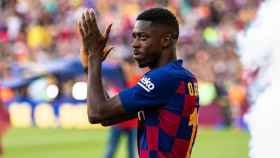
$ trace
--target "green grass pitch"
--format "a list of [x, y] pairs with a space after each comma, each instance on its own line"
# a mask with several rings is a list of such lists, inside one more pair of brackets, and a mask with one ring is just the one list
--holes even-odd
[[[47, 129], [30, 128], [26, 129], [12, 129], [5, 135], [4, 140], [5, 155], [4, 158], [102, 158], [105, 150], [108, 133], [108, 129], [89, 129], [85, 130], [73, 129]], [[228, 129], [223, 130], [203, 129], [199, 129], [199, 133], [193, 150], [192, 158], [248, 158], [248, 146], [249, 134], [243, 131]], [[116, 158], [126, 158], [125, 144], [126, 139], [122, 138], [119, 150], [118, 149]]]

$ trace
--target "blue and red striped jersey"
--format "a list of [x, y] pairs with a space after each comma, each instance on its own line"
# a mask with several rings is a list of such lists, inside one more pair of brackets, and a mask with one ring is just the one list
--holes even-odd
[[133, 113], [138, 112], [139, 123], [138, 126], [138, 149], [140, 158], [189, 158], [196, 135], [197, 131], [199, 102], [197, 81], [193, 74], [182, 66], [182, 60], [176, 60], [166, 65], [148, 72], [144, 75], [134, 87], [122, 91], [119, 95], [125, 110], [129, 113]]

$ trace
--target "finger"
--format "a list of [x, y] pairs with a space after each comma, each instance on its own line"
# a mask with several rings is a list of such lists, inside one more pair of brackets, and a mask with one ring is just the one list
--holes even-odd
[[85, 35], [82, 24], [82, 22], [83, 21], [79, 20], [78, 24], [78, 28], [81, 36], [84, 40]]
[[85, 37], [86, 39], [85, 34], [82, 28], [81, 19], [78, 23], [78, 27], [80, 35], [81, 41], [81, 48], [84, 52], [86, 49], [86, 44], [85, 46], [86, 42]]
[[104, 36], [105, 38], [105, 42], [106, 44], [109, 38], [109, 36], [112, 26], [112, 24], [110, 24], [106, 29]]
[[91, 20], [90, 13], [88, 9], [87, 9], [85, 13], [85, 22], [87, 26], [88, 31], [87, 29], [88, 33], [92, 27], [91, 24], [92, 23]]
[[81, 39], [81, 48], [85, 50], [87, 48], [86, 43], [87, 43], [86, 40], [86, 34], [82, 28], [82, 24], [80, 22], [79, 27]]
[[94, 9], [90, 8], [92, 9], [89, 9], [89, 13], [91, 21], [94, 27], [96, 26], [97, 27], [95, 14]]
[[80, 19], [76, 20], [75, 25], [76, 32], [79, 33], [79, 20]]
[[91, 20], [91, 28], [93, 28], [94, 34], [99, 37], [100, 37], [101, 34], [97, 24], [95, 14], [94, 9], [91, 8], [89, 11]]
[[102, 59], [103, 62], [107, 57], [113, 48], [114, 50], [114, 47], [109, 47], [111, 48], [105, 48], [104, 53]]
[[95, 20], [95, 14], [93, 9], [91, 8], [89, 11], [90, 22], [91, 28], [94, 27], [94, 23], [97, 23], [95, 22], [96, 18]]
[[86, 35], [88, 30], [86, 22], [86, 12], [84, 12], [82, 16], [82, 21], [81, 22], [83, 31], [85, 34], [83, 35]]
[[90, 8], [89, 10], [90, 14], [91, 12], [94, 17], [95, 17], [95, 12], [93, 8]]

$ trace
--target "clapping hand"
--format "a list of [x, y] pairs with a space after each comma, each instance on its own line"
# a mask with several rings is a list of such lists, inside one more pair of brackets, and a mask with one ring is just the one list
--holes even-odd
[[108, 39], [109, 39], [109, 35], [112, 25], [111, 23], [106, 29], [105, 33], [101, 34], [96, 22], [95, 14], [93, 9], [88, 9], [83, 12], [83, 13], [81, 17], [78, 22], [78, 27], [82, 42], [81, 53], [81, 59], [84, 66], [87, 66], [88, 59], [88, 55], [93, 55], [95, 59], [99, 60], [104, 61], [112, 49], [114, 47], [106, 48], [105, 49]]

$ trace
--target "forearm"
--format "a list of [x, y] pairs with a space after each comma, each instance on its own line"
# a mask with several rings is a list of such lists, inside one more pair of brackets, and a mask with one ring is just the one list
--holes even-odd
[[[100, 107], [106, 102], [106, 98], [103, 85], [102, 82], [102, 77], [101, 73], [102, 61], [97, 59], [96, 58], [94, 55], [89, 55], [88, 75], [88, 82], [87, 97], [88, 115], [89, 117], [93, 117], [100, 118], [100, 116], [98, 115], [102, 114], [102, 111], [104, 107]], [[98, 119], [94, 119], [92, 119], [97, 121], [92, 123], [99, 123]]]
[[129, 120], [137, 117], [137, 113], [132, 114], [124, 115], [121, 117], [113, 118], [109, 120], [103, 121], [101, 122], [102, 126], [107, 126], [114, 125], [114, 124]]
[[103, 121], [110, 120], [110, 119], [120, 117], [126, 114], [126, 112], [122, 105], [121, 101], [118, 95], [115, 96], [109, 99], [106, 99], [104, 88], [102, 84], [101, 65], [106, 58], [108, 54], [112, 49], [112, 47], [106, 50], [106, 44], [108, 40], [110, 31], [112, 26], [112, 24], [107, 27], [104, 36], [100, 32], [96, 23], [95, 14], [93, 9], [88, 9], [83, 12], [82, 16], [78, 22], [79, 30], [82, 40], [81, 58], [83, 62], [85, 67], [88, 63], [88, 82], [87, 99], [88, 115], [90, 123], [99, 123]]

